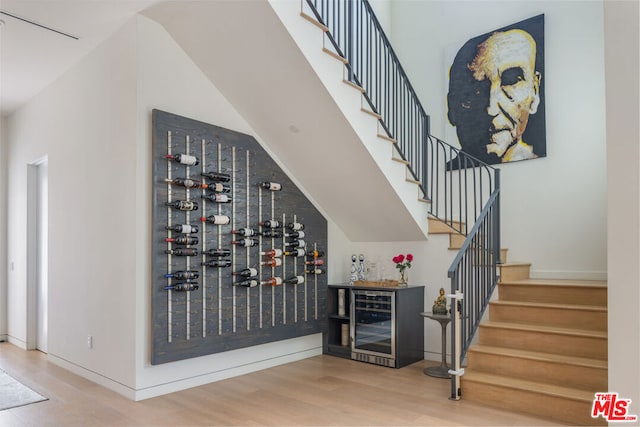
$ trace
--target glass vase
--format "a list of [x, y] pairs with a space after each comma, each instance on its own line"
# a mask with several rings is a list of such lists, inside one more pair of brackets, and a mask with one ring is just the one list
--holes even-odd
[[401, 269], [400, 272], [400, 276], [398, 284], [398, 287], [407, 287], [408, 285], [408, 269]]

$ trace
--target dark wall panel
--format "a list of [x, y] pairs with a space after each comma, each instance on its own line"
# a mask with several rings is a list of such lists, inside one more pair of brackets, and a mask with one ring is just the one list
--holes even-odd
[[[307, 273], [307, 262], [326, 259], [327, 237], [327, 224], [325, 219], [262, 148], [253, 137], [244, 134], [158, 110], [153, 110], [153, 205], [152, 260], [152, 341], [151, 364], [158, 364], [321, 332], [326, 305], [326, 265], [319, 266], [323, 274]], [[231, 231], [246, 227], [262, 232], [268, 230], [258, 222], [272, 219], [284, 224], [304, 223], [304, 238], [255, 236], [255, 246], [243, 247], [231, 241], [244, 239]], [[326, 253], [320, 257], [280, 255], [281, 265], [271, 267], [260, 264], [270, 259], [259, 253], [274, 248], [289, 251], [294, 250], [287, 243], [304, 239], [304, 252], [318, 250]], [[235, 285], [241, 278], [232, 274], [246, 268], [257, 268], [257, 287], [247, 287]], [[211, 188], [218, 182], [201, 174], [219, 171], [230, 176], [230, 181], [221, 183], [229, 187], [229, 192], [217, 193]], [[273, 277], [287, 279], [302, 275], [304, 283], [272, 285], [259, 283]], [[189, 179], [206, 183], [210, 188], [186, 187], [170, 181], [178, 178]], [[177, 201], [196, 202], [198, 210], [182, 210], [165, 204]], [[181, 154], [198, 158], [198, 164], [184, 164], [166, 157]], [[164, 277], [179, 271], [197, 272], [198, 277], [189, 280]], [[198, 227], [198, 232], [187, 234], [166, 229], [181, 224]], [[201, 219], [213, 215], [229, 216], [229, 223], [218, 225]], [[274, 182], [282, 185], [280, 192], [259, 187], [259, 182]], [[205, 252], [217, 248], [230, 249], [229, 256], [215, 257]], [[166, 239], [194, 237], [199, 241], [186, 246]], [[213, 260], [226, 260], [232, 265], [220, 268], [202, 265]], [[232, 199], [227, 202], [217, 202], [202, 197], [215, 194]], [[166, 251], [196, 250], [198, 255], [182, 256]], [[176, 290], [180, 282], [194, 289], [187, 291]], [[284, 233], [292, 232], [285, 227], [276, 229]]]

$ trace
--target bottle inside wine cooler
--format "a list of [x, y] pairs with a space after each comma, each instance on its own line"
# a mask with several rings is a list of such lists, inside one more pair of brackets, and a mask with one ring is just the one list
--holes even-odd
[[305, 264], [308, 265], [312, 265], [319, 266], [324, 265], [324, 260], [320, 259], [316, 259], [312, 261], [306, 261]]
[[325, 252], [320, 250], [310, 250], [306, 252], [306, 256], [315, 258], [322, 257], [325, 255]]
[[298, 257], [306, 255], [303, 249], [295, 249], [290, 251], [285, 251], [285, 255], [290, 256]]
[[322, 269], [318, 268], [312, 268], [314, 269], [309, 269], [305, 270], [305, 274], [316, 275], [326, 274], [324, 273], [326, 272]]

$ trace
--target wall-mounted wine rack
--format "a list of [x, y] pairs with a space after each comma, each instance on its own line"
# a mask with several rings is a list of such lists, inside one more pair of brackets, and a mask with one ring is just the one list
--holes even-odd
[[325, 219], [264, 150], [251, 136], [158, 110], [153, 110], [153, 154], [152, 311], [153, 333], [151, 363], [158, 364], [261, 344], [321, 332], [326, 308], [326, 274], [327, 224]]

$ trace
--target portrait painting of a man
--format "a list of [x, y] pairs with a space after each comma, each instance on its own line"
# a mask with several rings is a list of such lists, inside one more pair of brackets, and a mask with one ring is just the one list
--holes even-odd
[[[457, 52], [449, 70], [449, 82], [447, 98], [447, 116], [450, 123], [454, 127], [461, 150], [489, 164], [494, 164], [546, 157], [546, 137], [544, 111], [544, 14], [529, 19], [468, 40]], [[451, 168], [459, 168], [451, 161]]]

